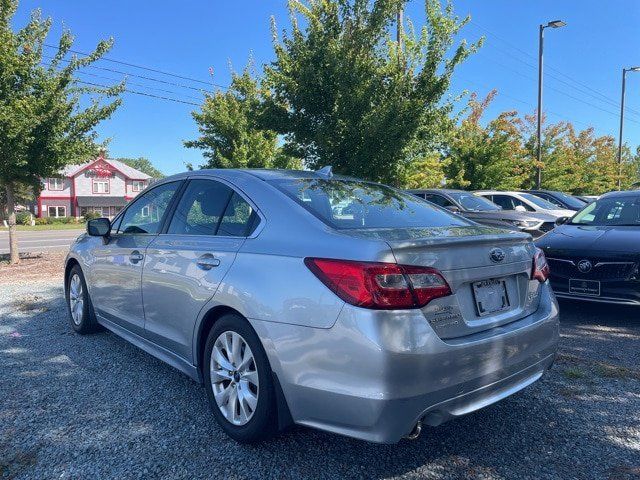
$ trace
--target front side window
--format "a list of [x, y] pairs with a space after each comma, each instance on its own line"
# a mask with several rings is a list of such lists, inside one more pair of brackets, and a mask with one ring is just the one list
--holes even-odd
[[470, 226], [468, 222], [412, 195], [382, 185], [359, 181], [334, 179], [330, 180], [318, 179], [283, 179], [270, 182], [276, 187], [315, 216], [330, 226], [337, 229], [376, 228], [441, 227], [450, 226]]
[[599, 199], [588, 205], [571, 219], [571, 224], [580, 225], [609, 226], [640, 226], [640, 197], [610, 197]]
[[121, 220], [118, 229], [118, 233], [129, 234], [157, 234], [160, 229], [163, 217], [172, 199], [180, 185], [180, 182], [171, 182], [159, 186], [148, 191], [140, 196], [128, 207]]
[[94, 180], [93, 183], [93, 193], [100, 194], [109, 193], [109, 181], [107, 180]]
[[51, 190], [56, 191], [60, 191], [64, 189], [64, 179], [62, 178], [49, 178], [48, 181], [48, 189]]
[[514, 205], [513, 200], [512, 198], [506, 195], [492, 195], [492, 196], [491, 200], [497, 205], [501, 207], [502, 209], [507, 210], [512, 210], [514, 209]]

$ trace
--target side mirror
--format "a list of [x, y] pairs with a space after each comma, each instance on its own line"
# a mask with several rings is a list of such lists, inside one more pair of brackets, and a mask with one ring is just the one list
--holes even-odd
[[110, 233], [111, 228], [111, 224], [109, 218], [98, 218], [87, 221], [87, 233], [91, 236], [108, 237]]
[[566, 216], [562, 216], [562, 217], [557, 218], [555, 222], [555, 225], [558, 226], [565, 224], [569, 219], [571, 217]]
[[460, 210], [457, 206], [453, 205], [450, 205], [445, 207], [445, 209], [449, 210], [451, 212], [456, 214], [460, 214]]
[[525, 212], [527, 211], [525, 207], [521, 205], [516, 205], [518, 206], [515, 206], [514, 210], [518, 212]]

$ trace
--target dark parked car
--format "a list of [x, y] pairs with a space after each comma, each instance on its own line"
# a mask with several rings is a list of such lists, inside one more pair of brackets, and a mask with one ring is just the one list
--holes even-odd
[[527, 190], [527, 192], [537, 196], [561, 208], [576, 211], [581, 210], [588, 203], [581, 199], [581, 198], [558, 191], [544, 190]]
[[410, 193], [465, 217], [469, 219], [485, 225], [523, 231], [528, 233], [535, 237], [545, 232], [540, 228], [544, 225], [554, 225], [555, 217], [540, 213], [521, 212], [513, 210], [507, 211], [489, 200], [473, 193], [461, 190], [449, 189], [423, 189], [419, 190], [409, 190]]
[[626, 191], [606, 194], [584, 208], [565, 224], [559, 226], [536, 242], [538, 246], [545, 252], [551, 268], [551, 284], [557, 296], [582, 300], [636, 305], [640, 305], [640, 277], [638, 273], [640, 258], [640, 191]]

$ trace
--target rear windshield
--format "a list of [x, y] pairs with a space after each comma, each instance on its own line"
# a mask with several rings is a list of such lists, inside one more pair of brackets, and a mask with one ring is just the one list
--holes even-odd
[[623, 196], [625, 197], [608, 197], [599, 199], [588, 205], [574, 216], [571, 221], [572, 224], [581, 225], [606, 226], [640, 226], [640, 197]]
[[558, 208], [557, 206], [546, 200], [532, 194], [526, 193], [520, 193], [521, 196], [529, 201], [534, 204], [543, 209], [553, 210]]
[[500, 211], [502, 208], [489, 200], [476, 194], [463, 192], [449, 193], [465, 210], [480, 212], [485, 211]]
[[559, 197], [564, 203], [572, 208], [575, 208], [579, 209], [583, 208], [586, 204], [586, 202], [578, 198], [571, 195], [566, 194], [562, 192], [556, 192], [555, 195]]
[[337, 229], [425, 227], [470, 226], [469, 222], [415, 196], [382, 185], [359, 181], [308, 179], [285, 179], [270, 182], [315, 216], [330, 226]]

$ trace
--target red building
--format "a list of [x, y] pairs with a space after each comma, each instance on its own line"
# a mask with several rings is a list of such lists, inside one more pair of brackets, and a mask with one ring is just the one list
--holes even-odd
[[43, 188], [37, 200], [37, 209], [36, 213], [38, 217], [78, 217], [83, 216], [88, 212], [96, 212], [105, 217], [113, 217], [134, 197], [148, 186], [152, 178], [148, 175], [127, 165], [120, 161], [108, 159], [101, 155], [95, 159], [82, 165], [69, 166], [62, 170], [58, 176], [49, 178], [43, 180]]

